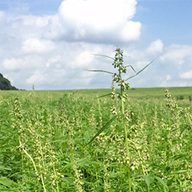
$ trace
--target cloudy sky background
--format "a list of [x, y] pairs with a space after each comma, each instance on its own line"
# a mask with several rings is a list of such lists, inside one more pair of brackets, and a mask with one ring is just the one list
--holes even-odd
[[[146, 69], [143, 73], [129, 81], [131, 87], [159, 87], [182, 86], [192, 86], [192, 0], [63, 0], [41, 0], [37, 1], [27, 0], [0, 0], [0, 73], [10, 80], [13, 85], [20, 89], [24, 89], [31, 90], [34, 83], [36, 90], [80, 89], [95, 88], [110, 88], [112, 78], [109, 74], [93, 73], [87, 72], [86, 69], [100, 69], [113, 71], [111, 64], [113, 61], [104, 57], [95, 56], [95, 54], [102, 54], [114, 57], [114, 50], [119, 46], [124, 52], [124, 58], [126, 66], [130, 64], [138, 71], [154, 59], [155, 59], [151, 66]], [[129, 68], [127, 76], [134, 74]]]

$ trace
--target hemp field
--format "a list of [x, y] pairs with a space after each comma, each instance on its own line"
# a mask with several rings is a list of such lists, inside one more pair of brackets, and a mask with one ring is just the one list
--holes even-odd
[[192, 88], [188, 87], [186, 88], [169, 88], [170, 93], [162, 88], [129, 89], [128, 92], [129, 97], [125, 101], [122, 116], [121, 109], [121, 104], [119, 100], [113, 100], [109, 97], [97, 97], [111, 92], [109, 90], [82, 90], [60, 91], [0, 91], [0, 191], [27, 192], [60, 192], [118, 192], [130, 191], [137, 192], [177, 192], [192, 192], [192, 108], [191, 104]]

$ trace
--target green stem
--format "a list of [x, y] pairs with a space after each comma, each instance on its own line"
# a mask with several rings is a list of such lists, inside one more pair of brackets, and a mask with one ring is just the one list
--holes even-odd
[[[22, 180], [23, 182], [23, 177], [24, 165], [23, 160], [24, 162], [23, 153], [21, 153], [22, 167]], [[19, 146], [22, 146], [21, 139], [20, 135], [19, 138]]]
[[[39, 184], [38, 175], [38, 171], [35, 163], [33, 159], [30, 154], [26, 151], [22, 145], [21, 145], [23, 152], [28, 156], [32, 163], [35, 170], [36, 176], [37, 174], [37, 180]], [[44, 182], [42, 174], [40, 176], [42, 183], [44, 191], [45, 192], [46, 192], [46, 188]]]
[[[35, 170], [35, 172], [38, 178], [38, 171], [34, 161], [30, 154], [25, 150], [23, 146], [22, 145], [22, 149], [27, 156], [28, 156], [32, 163]], [[38, 180], [38, 179], [37, 178], [37, 180]]]
[[[122, 110], [123, 120], [123, 124], [125, 136], [125, 142], [126, 148], [127, 156], [130, 157], [129, 149], [129, 145], [127, 133], [127, 128], [125, 122], [126, 122], [125, 119], [124, 104], [124, 102], [121, 94], [121, 104]], [[130, 163], [128, 166], [128, 178], [129, 188], [129, 192], [131, 192], [131, 178], [130, 167]]]
[[[56, 191], [59, 192], [60, 191], [59, 188], [58, 180], [56, 180]], [[56, 179], [57, 175], [56, 170], [54, 165], [53, 167], [53, 171]], [[53, 164], [55, 163], [53, 161], [52, 158], [51, 159]]]

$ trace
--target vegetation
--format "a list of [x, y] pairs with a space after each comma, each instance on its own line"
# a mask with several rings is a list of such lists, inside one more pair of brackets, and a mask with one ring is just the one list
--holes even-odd
[[[110, 98], [98, 98], [92, 94], [83, 95], [82, 93], [65, 92], [37, 92], [17, 91], [9, 93], [7, 92], [1, 92], [0, 103], [0, 134], [1, 138], [0, 143], [0, 191], [128, 191], [129, 181], [128, 183], [127, 166], [130, 165], [131, 183], [131, 191], [191, 191], [192, 187], [191, 183], [192, 179], [191, 170], [192, 163], [191, 154], [192, 147], [191, 142], [192, 132], [191, 134], [192, 121], [191, 110], [192, 112], [191, 103], [181, 103], [177, 104], [176, 99], [171, 98], [169, 92], [166, 92], [166, 100], [162, 99], [133, 99], [125, 100], [125, 118], [123, 123], [121, 116], [114, 120], [109, 127], [104, 130], [92, 143], [87, 144], [96, 134], [116, 113], [120, 113], [121, 107], [118, 101], [111, 102]], [[127, 131], [129, 143], [129, 158], [128, 158], [125, 145], [125, 137], [123, 129], [124, 122], [127, 127]], [[59, 98], [55, 98], [55, 94], [60, 94]]]
[[[109, 90], [51, 91], [16, 91], [10, 92], [4, 91], [0, 92], [0, 161], [0, 191], [51, 192], [88, 192], [92, 191], [101, 192], [131, 191], [136, 192], [162, 192], [175, 191], [188, 192], [192, 190], [192, 145], [191, 141], [192, 135], [192, 111], [191, 102], [182, 102], [190, 97], [191, 88], [186, 88], [182, 93], [184, 100], [177, 100], [176, 93], [173, 99], [168, 89], [145, 89], [130, 89], [127, 96], [126, 89], [122, 90], [122, 85], [128, 88], [120, 79], [114, 82], [120, 83], [120, 90], [112, 89], [112, 94], [105, 97]], [[153, 90], [156, 94], [152, 98]]]
[[149, 191], [191, 191], [192, 188], [191, 183], [191, 128], [192, 124], [191, 109], [191, 103], [181, 103], [177, 104], [176, 100], [169, 96], [169, 92], [166, 93], [166, 100], [154, 98], [138, 99], [130, 99], [125, 101], [125, 112], [126, 124], [130, 142], [130, 159], [127, 159], [126, 151], [124, 143], [124, 134], [122, 131], [122, 123], [121, 119], [117, 119], [89, 145], [86, 145], [91, 139], [106, 123], [115, 114], [121, 110], [119, 103], [111, 102], [110, 98], [103, 98], [97, 99], [96, 90], [88, 90], [86, 95], [86, 91], [57, 91], [48, 92], [44, 91], [26, 92], [28, 91], [1, 92], [0, 99], [0, 134], [1, 138], [0, 143], [0, 191], [43, 191], [41, 178], [43, 178], [44, 188], [48, 191], [56, 191], [56, 182], [58, 191], [126, 191], [128, 186], [127, 175], [126, 176], [127, 163], [131, 162], [132, 191], [147, 191], [149, 186]]
[[17, 88], [11, 85], [10, 81], [8, 79], [4, 78], [2, 74], [0, 72], [0, 90], [17, 90]]
[[[112, 90], [111, 95], [110, 93], [112, 99], [115, 100], [119, 99], [121, 104], [121, 109], [119, 113], [116, 110], [114, 105], [112, 110], [115, 115], [112, 119], [110, 119], [106, 127], [106, 125], [100, 129], [97, 133], [91, 140], [89, 144], [101, 133], [119, 116], [119, 120], [123, 122], [122, 125], [122, 131], [124, 131], [124, 140], [126, 151], [125, 156], [126, 159], [130, 160], [130, 141], [128, 137], [128, 132], [126, 123], [125, 106], [125, 99], [129, 97], [128, 96], [126, 92], [129, 88], [129, 83], [127, 83], [128, 80], [136, 76], [140, 73], [147, 67], [151, 64], [149, 64], [140, 71], [134, 75], [126, 79], [123, 79], [121, 75], [126, 74], [127, 70], [129, 67], [134, 71], [136, 72], [132, 66], [130, 65], [124, 66], [123, 53], [123, 51], [119, 48], [117, 48], [116, 51], [115, 58], [110, 58], [113, 60], [113, 64], [114, 68], [117, 68], [117, 73], [113, 73], [108, 71], [100, 70], [90, 70], [88, 71], [97, 72], [101, 72], [105, 73], [112, 74], [113, 78], [112, 83]], [[132, 190], [131, 168], [131, 167], [130, 163], [127, 163], [127, 172], [128, 184], [129, 192], [133, 191]], [[118, 84], [120, 92], [119, 90], [118, 94], [115, 89], [115, 83]]]

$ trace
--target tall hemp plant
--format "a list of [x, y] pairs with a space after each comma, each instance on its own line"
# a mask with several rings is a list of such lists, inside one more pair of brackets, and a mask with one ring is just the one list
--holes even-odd
[[[130, 155], [129, 145], [128, 132], [128, 128], [126, 125], [125, 106], [124, 107], [125, 101], [125, 99], [128, 98], [127, 91], [130, 88], [129, 83], [126, 82], [138, 75], [150, 65], [153, 61], [151, 62], [138, 72], [136, 72], [134, 68], [130, 65], [124, 66], [123, 53], [123, 51], [119, 48], [118, 47], [115, 51], [115, 56], [114, 58], [104, 55], [99, 55], [109, 58], [113, 60], [112, 66], [116, 69], [117, 69], [117, 72], [115, 73], [109, 71], [101, 70], [89, 70], [87, 71], [94, 72], [99, 72], [111, 74], [113, 78], [112, 83], [112, 92], [104, 96], [110, 95], [114, 99], [119, 99], [121, 104], [121, 109], [120, 114], [115, 115], [115, 116], [106, 123], [95, 135], [89, 142], [88, 144], [92, 143], [95, 138], [107, 128], [108, 128], [113, 121], [119, 116], [123, 117], [122, 118], [122, 128], [124, 131], [125, 140], [125, 144], [127, 156], [129, 159]], [[122, 75], [126, 73], [128, 68], [131, 68], [135, 73], [135, 74], [125, 79], [123, 79]], [[128, 165], [127, 170], [128, 174], [129, 192], [131, 191], [131, 172], [130, 165]], [[117, 84], [120, 90], [121, 91], [117, 93], [115, 89], [115, 84]]]

